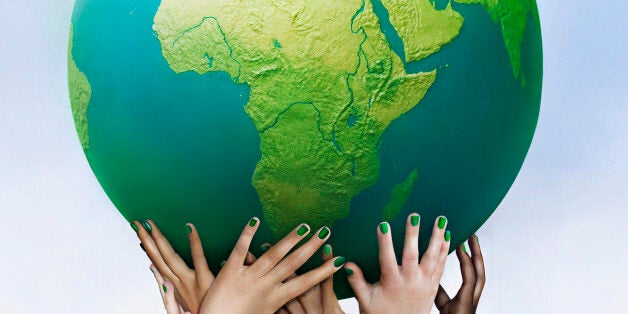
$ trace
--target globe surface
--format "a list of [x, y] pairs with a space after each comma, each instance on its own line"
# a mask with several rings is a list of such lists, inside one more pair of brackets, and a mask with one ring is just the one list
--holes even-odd
[[[192, 222], [197, 226], [212, 270], [218, 271], [248, 219], [258, 215], [263, 223], [250, 250], [260, 255], [259, 244], [275, 241], [303, 221], [314, 227], [331, 226], [333, 251], [360, 265], [371, 283], [379, 277], [376, 225], [383, 220], [390, 221], [397, 251], [401, 249], [406, 216], [414, 211], [422, 214], [420, 248], [425, 250], [434, 218], [440, 215], [448, 216], [453, 248], [465, 240], [485, 222], [505, 196], [520, 169], [532, 139], [539, 111], [542, 79], [542, 44], [535, 0], [467, 0], [441, 1], [419, 0], [276, 1], [152, 0], [142, 1], [77, 0], [73, 14], [68, 62], [70, 95], [76, 128], [89, 164], [108, 196], [127, 220], [154, 219], [180, 255], [190, 262], [185, 223]], [[335, 277], [336, 292], [341, 299], [353, 295], [342, 274]], [[302, 270], [307, 270], [321, 263], [316, 256]]]

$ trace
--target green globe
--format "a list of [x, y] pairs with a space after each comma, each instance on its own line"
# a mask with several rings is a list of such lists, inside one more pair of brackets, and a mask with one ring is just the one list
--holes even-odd
[[[69, 85], [73, 115], [80, 142], [92, 169], [107, 195], [127, 220], [154, 219], [180, 255], [191, 262], [184, 223], [191, 222], [197, 225], [212, 271], [218, 271], [250, 216], [259, 216], [263, 223], [250, 250], [260, 255], [259, 244], [275, 241], [304, 221], [314, 229], [327, 225], [332, 228], [331, 240], [335, 253], [359, 264], [373, 283], [379, 275], [376, 227], [381, 220], [390, 221], [396, 248], [401, 251], [406, 216], [414, 211], [422, 214], [420, 249], [425, 250], [434, 219], [439, 215], [448, 216], [453, 248], [465, 240], [485, 222], [505, 196], [522, 165], [533, 136], [539, 112], [542, 80], [542, 46], [538, 13], [535, 0], [351, 0], [287, 1], [161, 0], [133, 1], [77, 0], [73, 14], [69, 50]], [[335, 289], [340, 299], [353, 296], [343, 274], [335, 277]], [[313, 268], [321, 262], [317, 255], [301, 271]]]

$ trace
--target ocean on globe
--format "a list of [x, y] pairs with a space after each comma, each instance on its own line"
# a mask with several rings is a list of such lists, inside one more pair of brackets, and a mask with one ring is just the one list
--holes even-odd
[[[539, 112], [542, 81], [542, 42], [536, 0], [284, 0], [229, 1], [221, 0], [148, 0], [144, 1], [76, 0], [70, 32], [68, 66], [71, 107], [79, 140], [97, 180], [126, 220], [153, 219], [183, 258], [191, 262], [185, 222], [197, 225], [211, 269], [218, 272], [245, 224], [254, 215], [263, 220], [250, 251], [259, 256], [261, 243], [276, 241], [303, 221], [314, 229], [329, 225], [334, 252], [361, 266], [368, 280], [375, 283], [379, 276], [376, 228], [380, 221], [390, 221], [397, 252], [401, 252], [406, 215], [416, 211], [421, 215], [420, 249], [426, 248], [434, 219], [439, 215], [448, 216], [453, 248], [464, 241], [487, 220], [509, 190], [521, 167], [533, 137]], [[335, 286], [339, 299], [353, 296], [344, 275], [336, 275]], [[301, 271], [320, 265], [318, 253]]]

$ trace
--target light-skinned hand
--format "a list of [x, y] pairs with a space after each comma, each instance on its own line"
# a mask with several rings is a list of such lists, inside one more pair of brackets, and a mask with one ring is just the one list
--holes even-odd
[[380, 281], [374, 284], [370, 284], [366, 281], [360, 268], [355, 263], [348, 263], [345, 267], [348, 276], [348, 280], [357, 298], [361, 313], [429, 313], [433, 304], [444, 268], [450, 244], [450, 232], [446, 231], [447, 221], [445, 217], [438, 217], [434, 224], [430, 241], [427, 250], [419, 262], [418, 242], [420, 221], [420, 216], [415, 213], [407, 217], [404, 245], [402, 259], [402, 266], [398, 265], [394, 250], [390, 229], [390, 225], [386, 222], [381, 223], [377, 228], [381, 274]]
[[469, 256], [463, 243], [457, 248], [456, 253], [460, 266], [462, 277], [462, 285], [454, 298], [450, 298], [442, 286], [440, 286], [435, 300], [435, 304], [440, 313], [447, 314], [471, 314], [476, 312], [481, 295], [486, 281], [484, 263], [477, 236], [473, 235], [468, 241], [471, 252], [471, 256]]

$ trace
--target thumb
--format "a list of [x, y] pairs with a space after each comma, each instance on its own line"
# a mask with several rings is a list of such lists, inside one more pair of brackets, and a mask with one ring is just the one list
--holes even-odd
[[350, 262], [345, 265], [345, 273], [346, 271], [348, 281], [356, 296], [356, 299], [361, 303], [366, 300], [370, 290], [371, 290], [371, 285], [365, 279], [363, 273], [359, 267], [354, 262]]

